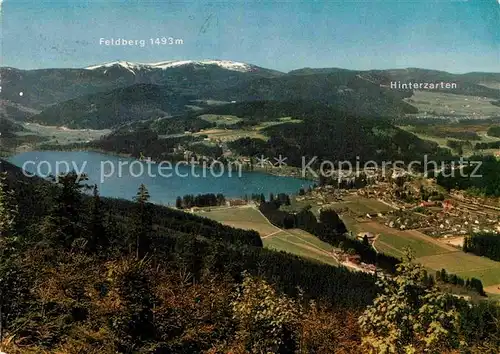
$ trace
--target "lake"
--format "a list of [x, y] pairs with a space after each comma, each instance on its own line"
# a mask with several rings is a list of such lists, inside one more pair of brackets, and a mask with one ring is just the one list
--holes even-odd
[[20, 167], [24, 167], [26, 171], [44, 177], [71, 170], [85, 173], [89, 178], [88, 184], [98, 184], [101, 196], [130, 199], [134, 197], [140, 184], [145, 184], [151, 194], [151, 202], [168, 205], [174, 205], [176, 197], [188, 194], [221, 193], [226, 197], [233, 198], [238, 198], [257, 193], [263, 193], [267, 199], [270, 193], [278, 193], [297, 194], [300, 188], [307, 188], [313, 182], [297, 178], [276, 176], [259, 172], [238, 172], [236, 168], [229, 172], [227, 168], [205, 168], [183, 164], [161, 164], [151, 163], [130, 158], [93, 152], [73, 151], [30, 151], [10, 157], [8, 161]]

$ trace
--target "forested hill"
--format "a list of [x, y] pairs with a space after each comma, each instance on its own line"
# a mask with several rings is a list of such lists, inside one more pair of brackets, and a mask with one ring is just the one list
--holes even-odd
[[[500, 81], [498, 73], [478, 73], [456, 74], [440, 71], [414, 68], [381, 70], [351, 70], [335, 68], [312, 69], [306, 68], [292, 71], [287, 74], [242, 63], [233, 63], [226, 61], [215, 61], [208, 63], [190, 61], [144, 64], [121, 61], [82, 69], [59, 68], [38, 70], [21, 70], [13, 68], [0, 68], [0, 74], [5, 84], [4, 89], [0, 94], [8, 118], [25, 120], [43, 110], [34, 120], [43, 124], [58, 124], [82, 128], [109, 128], [121, 123], [161, 117], [197, 109], [200, 102], [267, 101], [289, 102], [298, 100], [314, 102], [333, 106], [352, 115], [396, 117], [409, 113], [417, 113], [418, 109], [402, 99], [412, 97], [413, 91], [390, 88], [391, 82], [412, 83], [431, 82], [457, 83], [457, 88], [438, 90], [444, 92], [497, 99], [499, 95]], [[128, 91], [137, 93], [137, 99], [130, 98]], [[130, 99], [134, 102], [131, 107], [126, 101]], [[144, 99], [142, 106], [139, 99]]]
[[24, 129], [21, 125], [10, 120], [2, 117], [0, 115], [0, 130], [1, 136], [5, 137], [9, 137], [13, 136], [16, 132], [23, 131]]
[[213, 93], [213, 97], [217, 99], [225, 98], [229, 100], [242, 101], [260, 101], [264, 100], [285, 101], [292, 101], [296, 100], [311, 101], [334, 106], [338, 109], [354, 115], [395, 117], [407, 113], [418, 113], [416, 108], [402, 101], [402, 98], [410, 97], [412, 93], [388, 89], [358, 77], [355, 73], [347, 72], [335, 72], [337, 73], [303, 75], [305, 76], [291, 75], [282, 76], [275, 78], [261, 78], [246, 82], [232, 88]]
[[[262, 242], [256, 231], [246, 231], [223, 225], [212, 220], [166, 207], [145, 202], [144, 223], [148, 224], [147, 248], [154, 258], [166, 256], [164, 252], [177, 252], [178, 242], [187, 242], [197, 251], [192, 256], [200, 257], [200, 263], [208, 262], [204, 257], [215, 257], [216, 248], [222, 264], [219, 265], [235, 276], [244, 270], [263, 272], [276, 281], [285, 289], [293, 293], [297, 291], [296, 286], [300, 286], [306, 293], [308, 297], [326, 297], [356, 307], [369, 302], [375, 291], [373, 277], [362, 274], [353, 274], [345, 269], [318, 264], [293, 256], [262, 249]], [[68, 204], [74, 204], [71, 209], [77, 211], [68, 230], [75, 235], [65, 235], [63, 243], [69, 246], [75, 243], [92, 240], [92, 236], [84, 235], [97, 224], [101, 226], [97, 230], [106, 237], [99, 235], [99, 239], [105, 239], [106, 247], [117, 246], [116, 252], [136, 251], [137, 214], [140, 210], [137, 203], [124, 200], [98, 197], [99, 215], [86, 215], [95, 207], [96, 197], [92, 197], [89, 192], [79, 194], [86, 190], [84, 181], [78, 182], [71, 175], [57, 184], [35, 177], [27, 177], [16, 167], [2, 160], [0, 171], [7, 172], [7, 186], [15, 191], [16, 201], [19, 207], [20, 217], [16, 227], [20, 233], [32, 234], [26, 240], [46, 241], [52, 244], [55, 240], [47, 240], [48, 235], [40, 234], [40, 228], [32, 229], [36, 225], [43, 225], [52, 230], [54, 220], [60, 220], [62, 225], [67, 224], [69, 215], [57, 216], [58, 203], [62, 203], [65, 209]], [[343, 287], [342, 282], [351, 282], [360, 283], [351, 287]], [[231, 261], [222, 261], [225, 257], [236, 257]], [[262, 269], [262, 264], [267, 264], [266, 269]], [[347, 293], [351, 293], [348, 297], [344, 297]]]
[[[246, 71], [236, 71], [214, 64], [183, 63], [185, 65], [155, 65], [151, 66], [121, 61], [96, 66], [89, 68], [61, 68], [26, 70], [8, 67], [0, 67], [0, 75], [4, 84], [0, 97], [6, 100], [32, 108], [41, 110], [51, 105], [70, 100], [85, 95], [108, 92], [118, 88], [122, 88], [136, 84], [149, 84], [175, 87], [188, 93], [199, 92], [207, 92], [228, 87], [258, 77], [270, 77], [283, 75], [279, 72], [249, 65]], [[19, 96], [19, 92], [25, 92], [23, 96]]]
[[[172, 232], [178, 232], [198, 235], [205, 238], [237, 244], [244, 244], [258, 247], [262, 247], [262, 242], [257, 232], [236, 229], [223, 225], [212, 220], [166, 207], [150, 204], [148, 212], [150, 218], [157, 228]], [[7, 172], [9, 186], [15, 190], [22, 211], [28, 213], [24, 215], [32, 220], [49, 213], [51, 203], [47, 202], [57, 193], [54, 185], [35, 176], [28, 177], [17, 167], [4, 160], [0, 160], [0, 172]], [[113, 217], [123, 219], [129, 218], [133, 213], [135, 204], [129, 201], [111, 198], [101, 198], [102, 208]], [[82, 195], [82, 202], [88, 202], [90, 197]], [[23, 222], [17, 225], [22, 226]], [[86, 189], [82, 188], [82, 192]]]
[[417, 68], [377, 70], [368, 70], [364, 71], [350, 70], [335, 68], [325, 68], [319, 69], [306, 68], [290, 71], [289, 75], [296, 75], [300, 77], [314, 75], [356, 75], [357, 78], [379, 85], [386, 87], [390, 87], [391, 82], [410, 83], [438, 83], [442, 82], [447, 83], [456, 83], [456, 87], [451, 89], [440, 88], [440, 92], [486, 97], [495, 99], [499, 97], [500, 93], [500, 74], [496, 73], [477, 73], [455, 74], [442, 71]]
[[[88, 128], [93, 129], [114, 128], [124, 123], [161, 118], [192, 112], [192, 107], [200, 108], [197, 99], [212, 99], [224, 101], [250, 102], [261, 101], [275, 101], [277, 106], [293, 103], [291, 107], [297, 107], [299, 102], [309, 107], [316, 106], [322, 110], [321, 106], [335, 107], [336, 110], [347, 114], [371, 117], [397, 117], [406, 113], [416, 113], [418, 109], [401, 100], [411, 94], [386, 89], [357, 78], [345, 82], [331, 75], [320, 77], [313, 76], [304, 77], [295, 76], [276, 78], [266, 78], [244, 81], [239, 85], [226, 89], [203, 91], [181, 89], [177, 86], [164, 86], [148, 84], [137, 84], [103, 93], [81, 96], [74, 99], [56, 104], [29, 118], [30, 121], [48, 125], [62, 125], [74, 128]], [[295, 113], [290, 108], [286, 110], [291, 114]], [[305, 110], [298, 107], [299, 114]], [[209, 111], [218, 108], [212, 107]]]
[[[119, 200], [101, 199], [95, 187], [90, 194], [84, 194], [86, 181], [73, 174], [59, 176], [57, 185], [38, 178], [24, 176], [16, 167], [2, 160], [0, 185], [0, 350], [9, 353], [184, 353], [277, 353], [324, 354], [337, 353], [384, 352], [377, 343], [388, 343], [396, 347], [402, 344], [416, 352], [454, 353], [462, 348], [474, 353], [494, 353], [499, 344], [498, 307], [484, 303], [475, 305], [439, 292], [432, 286], [423, 282], [424, 270], [410, 260], [403, 262], [394, 280], [381, 278], [382, 292], [377, 289], [374, 276], [305, 260], [299, 257], [264, 249], [257, 242], [257, 233], [229, 228], [212, 221], [151, 204], [146, 186], [139, 186], [135, 203]], [[400, 327], [406, 327], [405, 336], [400, 336]]]
[[[441, 148], [436, 142], [422, 139], [397, 127], [389, 120], [384, 117], [361, 117], [349, 114], [332, 106], [310, 101], [281, 102], [273, 101], [254, 101], [219, 105], [177, 117], [158, 120], [151, 120], [127, 125], [100, 140], [92, 142], [92, 146], [103, 150], [122, 153], [128, 153], [138, 157], [141, 151], [156, 160], [175, 159], [179, 156], [168, 155], [170, 151], [180, 143], [186, 144], [188, 150], [193, 149], [195, 140], [203, 140], [203, 129], [217, 128], [216, 124], [203, 118], [208, 115], [229, 116], [236, 117], [237, 122], [217, 127], [229, 134], [234, 130], [234, 137], [227, 144], [231, 151], [240, 156], [286, 156], [288, 165], [302, 166], [302, 157], [310, 159], [315, 157], [332, 161], [354, 161], [358, 156], [360, 160], [389, 161], [402, 160], [409, 161], [422, 159], [424, 155], [437, 159], [450, 159], [450, 150]], [[221, 149], [206, 149], [200, 153], [214, 158], [221, 158]], [[165, 134], [178, 134], [174, 137], [161, 138]], [[254, 137], [257, 130], [260, 136]]]
[[186, 95], [168, 87], [149, 84], [137, 84], [124, 88], [120, 88], [104, 93], [100, 93], [82, 96], [47, 108], [39, 114], [31, 117], [30, 121], [42, 124], [64, 126], [72, 128], [100, 129], [109, 128], [115, 128], [124, 123], [149, 119], [161, 118], [179, 114], [186, 111], [186, 107], [195, 97]]
[[[38, 111], [43, 111], [31, 120], [48, 125], [64, 125], [74, 128], [111, 128], [121, 123], [168, 116], [196, 109], [200, 101], [211, 102], [251, 101], [272, 100], [282, 102], [300, 100], [332, 105], [345, 112], [368, 116], [389, 116], [394, 117], [407, 113], [416, 113], [417, 109], [401, 99], [411, 96], [411, 92], [389, 89], [359, 77], [356, 72], [350, 71], [323, 74], [299, 75], [285, 74], [240, 63], [245, 70], [239, 71], [213, 64], [208, 65], [192, 63], [184, 65], [146, 65], [124, 62], [117, 62], [85, 69], [64, 69], [20, 70], [13, 68], [0, 68], [0, 73], [7, 86], [0, 96], [10, 106], [18, 106], [31, 111], [22, 118], [27, 119]], [[11, 110], [9, 119], [20, 115]]]
[[358, 157], [362, 160], [386, 161], [402, 159], [406, 161], [419, 160], [425, 155], [431, 156], [437, 159], [449, 157], [449, 151], [441, 148], [434, 142], [422, 139], [395, 126], [386, 117], [380, 116], [375, 119], [349, 114], [339, 109], [335, 106], [303, 101], [289, 102], [261, 101], [257, 102], [243, 102], [210, 108], [201, 113], [207, 113], [223, 115], [233, 115], [243, 119], [236, 126], [253, 126], [263, 122], [275, 120], [279, 117], [291, 117], [300, 121], [271, 125], [259, 131], [270, 139], [264, 141], [259, 139], [243, 138], [233, 141], [229, 145], [233, 151], [245, 156], [259, 156], [263, 154], [267, 156], [286, 156], [288, 165], [302, 166], [302, 157], [309, 159], [315, 157], [332, 161], [353, 161]]

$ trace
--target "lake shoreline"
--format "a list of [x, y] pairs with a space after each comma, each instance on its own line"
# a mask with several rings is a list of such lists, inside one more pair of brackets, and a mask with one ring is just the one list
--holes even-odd
[[144, 183], [150, 190], [150, 194], [158, 196], [152, 200], [156, 203], [174, 205], [177, 196], [220, 193], [229, 199], [241, 199], [263, 194], [267, 197], [271, 193], [276, 195], [282, 193], [293, 195], [299, 194], [301, 189], [306, 189], [313, 185], [312, 181], [300, 178], [285, 176], [279, 176], [255, 170], [235, 169], [231, 170], [217, 169], [186, 163], [185, 161], [179, 164], [163, 164], [141, 160], [128, 156], [99, 151], [89, 151], [84, 148], [76, 151], [69, 151], [47, 150], [25, 152], [11, 156], [8, 161], [20, 167], [24, 167], [27, 172], [43, 177], [47, 175], [56, 175], [72, 169], [89, 176], [89, 183], [100, 185], [102, 196], [128, 199], [132, 199], [139, 185]]
[[[26, 152], [43, 151], [77, 152], [94, 152], [112, 156], [122, 157], [135, 159], [141, 162], [141, 159], [136, 157], [129, 153], [123, 153], [96, 148], [91, 146], [79, 147], [74, 147], [70, 145], [66, 148], [62, 145], [47, 145], [45, 148], [42, 143], [42, 146], [35, 147], [31, 146], [29, 149], [25, 149], [11, 153], [10, 156], [11, 156]], [[300, 171], [299, 167], [286, 166], [283, 168], [276, 168], [276, 170], [270, 169], [267, 167], [254, 166], [253, 169], [243, 169], [242, 172], [257, 172], [278, 177], [289, 177], [317, 183], [319, 179], [312, 177], [302, 177], [300, 172], [294, 173], [296, 172], [290, 170]], [[157, 164], [164, 163], [169, 163], [174, 164], [181, 161], [190, 162], [185, 160], [172, 161], [166, 160], [151, 160], [150, 162]]]

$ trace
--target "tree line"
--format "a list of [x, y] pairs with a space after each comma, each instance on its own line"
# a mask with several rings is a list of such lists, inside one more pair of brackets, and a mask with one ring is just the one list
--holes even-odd
[[[320, 210], [319, 221], [311, 211], [309, 206], [305, 207], [299, 212], [295, 214], [280, 210], [281, 203], [277, 200], [270, 202], [261, 203], [259, 209], [268, 219], [272, 223], [281, 228], [300, 228], [316, 236], [323, 241], [341, 249], [348, 254], [355, 254], [359, 255], [362, 261], [369, 264], [373, 264], [390, 273], [394, 273], [398, 265], [401, 261], [400, 259], [377, 251], [370, 245], [366, 236], [361, 240], [348, 236], [346, 226], [335, 210], [331, 209], [324, 209]], [[437, 272], [435, 277], [431, 274], [426, 274], [425, 281], [431, 285], [437, 282], [450, 284], [465, 288], [477, 292], [480, 296], [485, 296], [482, 283], [479, 279], [473, 278], [464, 279], [454, 274], [447, 274], [444, 269], [440, 272]]]
[[500, 125], [495, 125], [490, 127], [487, 132], [487, 135], [495, 137], [500, 137]]
[[187, 195], [182, 196], [184, 197], [178, 196], [176, 199], [176, 207], [179, 209], [186, 208], [199, 207], [203, 207], [218, 206], [225, 205], [226, 199], [224, 195], [220, 193], [219, 194], [207, 193], [209, 194]]
[[479, 256], [484, 256], [496, 261], [500, 261], [500, 236], [498, 233], [490, 232], [479, 232], [465, 237], [463, 247], [464, 252], [469, 252], [475, 254]]
[[[370, 330], [370, 323], [377, 326], [377, 319], [394, 318], [396, 308], [384, 306], [383, 301], [373, 302], [377, 295], [395, 304], [407, 306], [405, 313], [415, 318], [415, 326], [398, 339], [406, 346], [434, 352], [457, 348], [494, 348], [498, 346], [498, 307], [466, 303], [449, 295], [436, 293], [435, 289], [417, 279], [410, 263], [402, 263], [397, 280], [377, 289], [374, 276], [314, 262], [286, 253], [265, 249], [254, 243], [258, 236], [255, 232], [233, 229], [211, 220], [177, 210], [152, 204], [146, 186], [140, 185], [134, 202], [100, 197], [96, 186], [86, 186], [86, 180], [70, 174], [53, 184], [25, 177], [15, 169], [10, 169], [6, 181], [0, 179], [0, 346], [6, 352], [25, 352], [150, 353], [247, 352], [304, 353], [361, 352], [375, 346], [364, 342], [372, 336], [383, 342], [393, 339], [391, 327], [378, 326], [376, 331]], [[320, 221], [333, 229], [340, 227], [334, 214], [326, 212]], [[12, 167], [3, 162], [0, 169]], [[92, 189], [92, 195], [80, 193]], [[452, 341], [457, 336], [463, 340]]]
[[500, 162], [494, 156], [472, 156], [467, 160], [472, 162], [464, 167], [460, 171], [449, 166], [439, 173], [436, 178], [437, 183], [449, 191], [452, 189], [466, 190], [472, 194], [488, 196], [500, 196], [500, 180], [498, 177], [500, 173]]
[[476, 150], [482, 150], [495, 149], [499, 149], [500, 147], [500, 141], [494, 141], [492, 142], [484, 142], [476, 143], [474, 147], [475, 147]]
[[366, 241], [361, 241], [347, 236], [347, 229], [344, 223], [336, 212], [332, 209], [324, 209], [320, 210], [319, 221], [309, 208], [311, 207], [306, 207], [297, 213], [290, 213], [280, 209], [281, 203], [277, 200], [260, 204], [259, 209], [268, 219], [272, 223], [281, 228], [299, 228], [312, 234], [335, 247], [338, 247], [347, 252], [353, 252], [359, 255], [364, 263], [376, 264], [381, 268], [393, 273], [400, 260], [391, 256], [376, 252]]

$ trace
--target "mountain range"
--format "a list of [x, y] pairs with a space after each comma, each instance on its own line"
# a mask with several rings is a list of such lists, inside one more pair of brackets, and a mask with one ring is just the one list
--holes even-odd
[[245, 63], [226, 60], [184, 60], [149, 63], [137, 63], [118, 61], [76, 69], [63, 68], [26, 70], [7, 67], [0, 68], [2, 83], [2, 108], [0, 116], [11, 119], [33, 121], [43, 124], [64, 125], [77, 128], [113, 128], [125, 122], [174, 116], [188, 112], [197, 107], [195, 101], [271, 101], [288, 102], [298, 100], [312, 101], [331, 106], [350, 114], [377, 117], [396, 117], [409, 113], [418, 113], [417, 108], [402, 100], [412, 95], [412, 90], [398, 90], [389, 88], [391, 82], [453, 82], [458, 84], [458, 89], [441, 91], [498, 99], [500, 94], [500, 73], [481, 73], [453, 74], [441, 71], [409, 68], [405, 69], [360, 71], [335, 68], [316, 69], [306, 68], [285, 73]]

